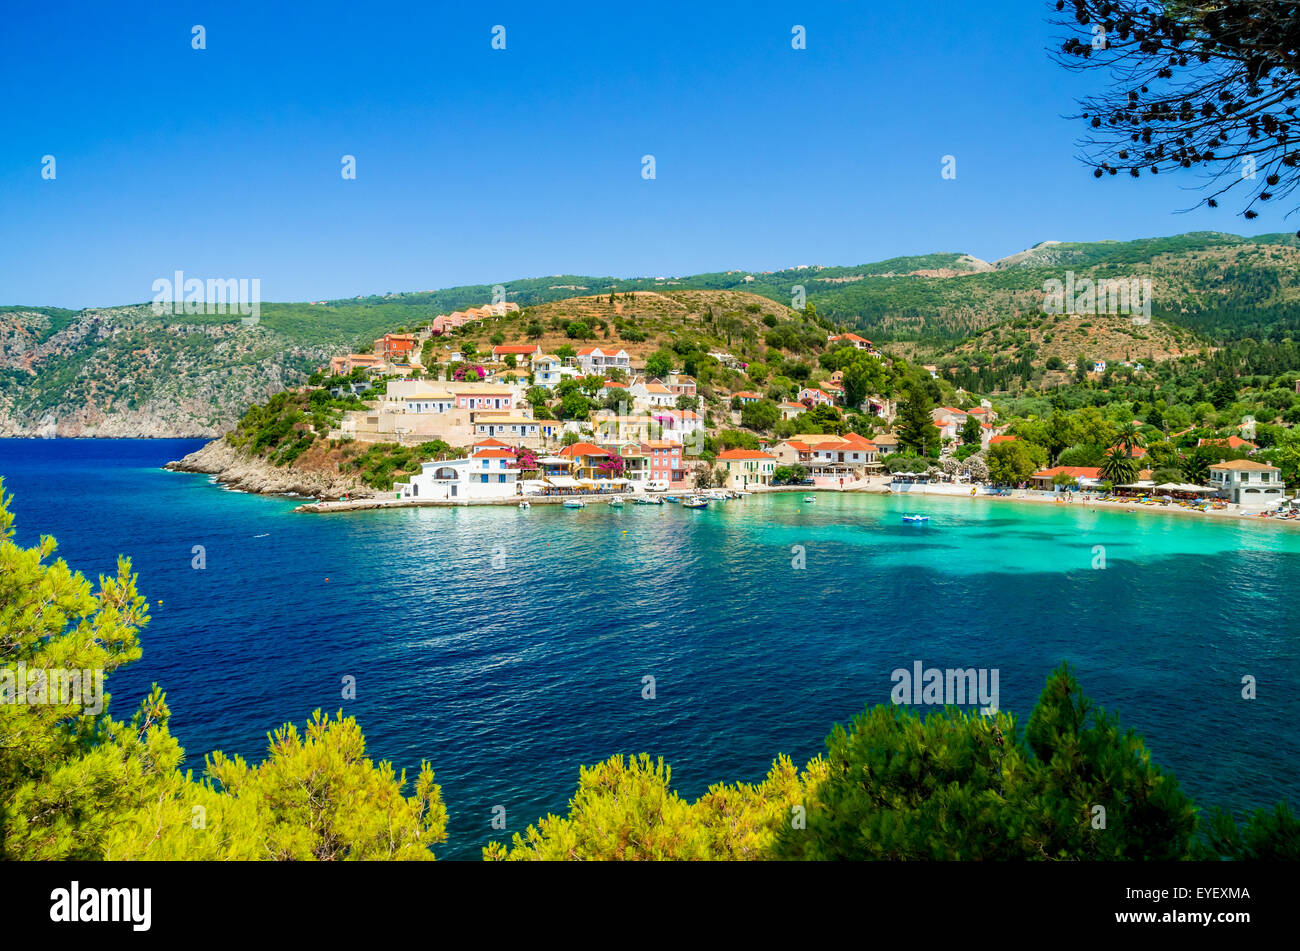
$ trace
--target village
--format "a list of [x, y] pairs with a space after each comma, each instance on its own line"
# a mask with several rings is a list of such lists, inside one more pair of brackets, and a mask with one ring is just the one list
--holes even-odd
[[[720, 445], [717, 438], [728, 427], [741, 425], [747, 406], [772, 401], [756, 390], [713, 391], [712, 409], [706, 409], [695, 379], [674, 366], [649, 375], [646, 360], [617, 345], [591, 346], [550, 354], [538, 343], [498, 343], [487, 353], [461, 352], [454, 332], [478, 321], [519, 311], [515, 303], [498, 303], [437, 316], [417, 333], [389, 333], [375, 340], [371, 352], [335, 356], [327, 369], [332, 396], [355, 395], [361, 408], [346, 410], [329, 438], [366, 444], [445, 445], [450, 451], [420, 462], [420, 471], [395, 483], [380, 501], [399, 504], [522, 504], [557, 500], [576, 508], [593, 498], [614, 504], [680, 501], [702, 505], [713, 499], [777, 490], [824, 490], [1009, 496], [1072, 501], [1075, 492], [1104, 503], [1140, 503], [1237, 514], [1272, 513], [1288, 503], [1279, 467], [1247, 458], [1221, 460], [1209, 467], [1205, 484], [1155, 480], [1138, 440], [1116, 448], [1132, 463], [1123, 482], [1108, 477], [1101, 466], [1054, 465], [1032, 469], [1010, 484], [992, 484], [984, 460], [989, 450], [1016, 441], [989, 401], [930, 409], [930, 420], [943, 447], [936, 459], [911, 472], [885, 466], [903, 448], [894, 427], [899, 405], [890, 395], [870, 394], [857, 406], [848, 406], [842, 371], [832, 371], [775, 405], [781, 423], [796, 430], [785, 436], [754, 433], [751, 445]], [[829, 412], [858, 412], [878, 423], [870, 434], [797, 430], [799, 421], [818, 418], [821, 406]], [[848, 348], [887, 365], [889, 361], [870, 341], [852, 333], [827, 334], [827, 348]], [[1249, 454], [1259, 447], [1234, 435], [1224, 440], [1199, 440]], [[583, 411], [565, 413], [564, 400], [573, 392], [582, 394]], [[709, 357], [743, 369], [730, 354], [715, 351]]]

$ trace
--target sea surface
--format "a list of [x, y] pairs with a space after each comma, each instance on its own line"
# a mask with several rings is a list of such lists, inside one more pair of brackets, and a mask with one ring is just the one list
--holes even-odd
[[[821, 751], [830, 726], [890, 697], [894, 669], [923, 666], [997, 668], [1001, 706], [1025, 721], [1051, 669], [1068, 660], [1086, 693], [1144, 736], [1154, 761], [1170, 769], [1201, 806], [1254, 807], [1284, 799], [1300, 805], [1300, 532], [1251, 523], [965, 499], [906, 499], [821, 492], [810, 506], [797, 493], [717, 503], [702, 511], [663, 507], [413, 509], [320, 515], [293, 514], [295, 500], [230, 492], [202, 476], [159, 469], [202, 444], [193, 440], [0, 440], [0, 469], [23, 546], [54, 534], [61, 557], [93, 579], [127, 554], [152, 605], [142, 658], [108, 679], [115, 714], [127, 717], [154, 681], [166, 689], [176, 734], [196, 771], [214, 748], [261, 760], [268, 731], [320, 709], [357, 716], [372, 754], [414, 774], [430, 759], [450, 812], [449, 835], [439, 857], [477, 859], [481, 847], [568, 805], [581, 765], [644, 751], [668, 760], [678, 792], [693, 799], [715, 781], [760, 781], [779, 752], [801, 763]], [[1258, 699], [1241, 698], [1245, 675], [1257, 678]], [[496, 805], [506, 807], [507, 831], [490, 827]], [[342, 699], [344, 677], [356, 678], [356, 700]], [[928, 525], [904, 524], [901, 514], [929, 513]], [[654, 699], [642, 699], [646, 677], [654, 677]], [[203, 546], [206, 567], [194, 568], [195, 546]]]

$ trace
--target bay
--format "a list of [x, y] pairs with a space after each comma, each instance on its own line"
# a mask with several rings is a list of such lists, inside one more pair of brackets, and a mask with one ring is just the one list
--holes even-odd
[[[892, 670], [913, 666], [998, 668], [1002, 706], [1025, 721], [1051, 669], [1068, 660], [1086, 693], [1144, 736], [1155, 762], [1171, 769], [1200, 805], [1240, 809], [1300, 798], [1300, 657], [1297, 652], [1300, 532], [1243, 522], [970, 499], [907, 499], [821, 492], [811, 506], [797, 492], [714, 504], [702, 511], [663, 507], [410, 509], [325, 515], [294, 514], [296, 500], [228, 492], [204, 477], [159, 469], [202, 444], [193, 440], [0, 440], [0, 465], [21, 545], [52, 533], [69, 565], [93, 578], [127, 554], [152, 605], [142, 659], [108, 679], [116, 716], [127, 716], [155, 681], [167, 691], [175, 733], [196, 770], [211, 749], [261, 760], [269, 730], [320, 709], [357, 716], [373, 756], [415, 773], [422, 758], [432, 761], [451, 817], [440, 857], [477, 859], [481, 846], [566, 807], [582, 765], [644, 750], [671, 763], [675, 788], [693, 798], [717, 781], [759, 780], [781, 751], [801, 764], [820, 751], [830, 726], [889, 698]], [[1258, 700], [1241, 699], [1241, 678], [1258, 678]], [[921, 510], [932, 517], [924, 526], [902, 523], [901, 514]], [[496, 805], [506, 809], [506, 831], [490, 828]], [[356, 700], [342, 699], [344, 677], [356, 677]], [[655, 699], [642, 699], [645, 677], [654, 677]], [[199, 545], [207, 566], [192, 567]], [[1094, 569], [1098, 545], [1107, 567]]]

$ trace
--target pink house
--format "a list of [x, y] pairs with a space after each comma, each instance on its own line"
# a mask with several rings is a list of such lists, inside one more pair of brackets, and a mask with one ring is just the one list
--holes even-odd
[[829, 394], [818, 388], [804, 388], [799, 391], [798, 398], [800, 402], [805, 403], [811, 402], [813, 406], [824, 404], [829, 405], [834, 405], [834, 398]]
[[641, 448], [646, 452], [649, 460], [648, 473], [650, 479], [670, 483], [680, 481], [684, 478], [681, 459], [682, 445], [667, 441], [653, 441], [640, 444]]

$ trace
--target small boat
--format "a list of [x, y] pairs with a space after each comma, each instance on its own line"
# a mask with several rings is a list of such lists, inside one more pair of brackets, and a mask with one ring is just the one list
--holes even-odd
[[809, 495], [803, 497], [803, 502], [811, 504], [817, 502], [814, 496]]
[[622, 497], [616, 496], [610, 499], [609, 499], [607, 504], [612, 507], [621, 507], [625, 505], [625, 501]]
[[643, 497], [645, 496], [634, 499], [634, 504], [639, 505], [663, 505], [663, 499], [656, 497]]
[[586, 504], [584, 500], [577, 498], [566, 498], [562, 504], [566, 508], [580, 509], [585, 508]]
[[521, 500], [518, 505], [519, 510], [526, 510], [530, 509], [531, 505], [529, 501], [525, 500]]
[[925, 515], [903, 515], [902, 517], [905, 522], [921, 523], [929, 521], [929, 516]]
[[706, 508], [709, 503], [709, 499], [702, 497], [695, 496], [687, 499], [680, 504], [687, 508]]
[[680, 503], [681, 499], [676, 496], [669, 495], [664, 497], [662, 501], [670, 503]]

